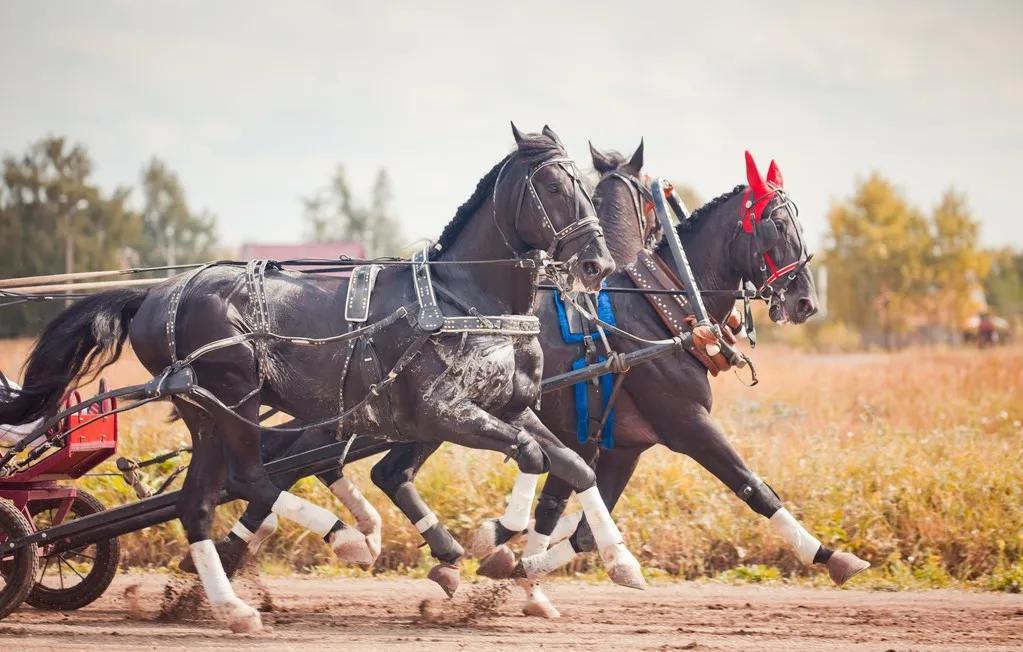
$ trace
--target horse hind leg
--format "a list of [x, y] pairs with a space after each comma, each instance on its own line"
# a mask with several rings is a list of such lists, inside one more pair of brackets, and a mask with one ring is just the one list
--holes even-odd
[[262, 629], [261, 617], [256, 610], [242, 601], [234, 592], [209, 534], [219, 494], [225, 482], [224, 450], [213, 423], [207, 414], [183, 402], [175, 402], [193, 436], [192, 460], [178, 502], [179, 517], [186, 531], [191, 559], [198, 574], [205, 593], [218, 619], [227, 621], [234, 633], [250, 633]]
[[[332, 512], [287, 491], [283, 491], [273, 483], [262, 465], [259, 428], [243, 422], [230, 415], [225, 414], [221, 416], [224, 425], [224, 443], [226, 448], [228, 472], [227, 480], [229, 490], [234, 494], [250, 502], [252, 508], [265, 510], [296, 523], [322, 537], [330, 546], [338, 557], [344, 561], [368, 568], [375, 561], [365, 535], [354, 528], [349, 527]], [[239, 408], [238, 414], [254, 421], [258, 412], [258, 403], [254, 398]]]

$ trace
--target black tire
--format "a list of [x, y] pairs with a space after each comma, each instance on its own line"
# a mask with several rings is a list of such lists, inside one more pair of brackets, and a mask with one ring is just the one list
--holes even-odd
[[[42, 554], [31, 592], [26, 599], [27, 603], [39, 609], [64, 611], [79, 609], [90, 604], [101, 596], [109, 586], [116, 574], [120, 559], [119, 543], [116, 537], [56, 555]], [[104, 506], [92, 494], [79, 490], [63, 523], [104, 510]], [[50, 525], [47, 515], [59, 508], [61, 501], [57, 499], [31, 502], [28, 508], [36, 522], [36, 527], [41, 529]]]
[[[20, 606], [31, 590], [36, 577], [38, 560], [35, 544], [9, 554], [0, 553], [0, 620], [5, 617]], [[0, 498], [0, 551], [8, 541], [29, 535], [32, 531], [24, 516], [8, 501]]]

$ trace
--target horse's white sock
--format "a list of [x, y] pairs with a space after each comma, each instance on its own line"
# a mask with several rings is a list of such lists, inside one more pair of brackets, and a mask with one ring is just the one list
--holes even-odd
[[356, 485], [347, 478], [343, 477], [330, 485], [331, 491], [353, 515], [356, 521], [357, 529], [364, 534], [368, 535], [379, 531], [382, 525], [382, 520], [380, 514], [364, 496]]
[[266, 539], [270, 537], [276, 530], [280, 521], [275, 513], [270, 513], [261, 523], [255, 532], [250, 532], [239, 520], [233, 527], [231, 532], [247, 543], [247, 548], [250, 553], [255, 553]]
[[189, 548], [193, 563], [200, 578], [205, 593], [211, 605], [224, 605], [238, 600], [222, 566], [221, 561], [214, 544], [211, 540], [207, 539], [190, 544]]
[[545, 553], [522, 558], [521, 563], [529, 580], [548, 574], [570, 562], [577, 555], [569, 540], [565, 540], [548, 549]]
[[598, 551], [615, 544], [623, 543], [623, 537], [618, 529], [601, 497], [597, 487], [594, 486], [578, 494], [579, 499], [595, 540]]
[[522, 557], [527, 557], [542, 553], [546, 551], [551, 539], [551, 535], [544, 535], [537, 532], [531, 527], [528, 533], [527, 541], [522, 553]]
[[583, 512], [579, 511], [566, 515], [562, 515], [557, 522], [551, 534], [551, 540], [558, 542], [573, 535], [577, 528], [583, 516]]
[[529, 520], [529, 515], [538, 482], [540, 476], [536, 474], [518, 473], [505, 512], [499, 519], [502, 526], [513, 532], [519, 532], [527, 528]]
[[792, 515], [786, 508], [782, 507], [775, 512], [769, 520], [775, 531], [787, 541], [795, 550], [800, 560], [805, 564], [809, 565], [813, 563], [815, 556], [822, 544], [806, 530]]
[[336, 515], [329, 511], [297, 496], [288, 492], [282, 492], [272, 506], [272, 512], [295, 522], [309, 530], [318, 534], [322, 537], [327, 536], [339, 521]]

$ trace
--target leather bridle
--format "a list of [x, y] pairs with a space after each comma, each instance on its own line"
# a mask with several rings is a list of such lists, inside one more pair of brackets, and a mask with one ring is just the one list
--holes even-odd
[[624, 183], [629, 191], [636, 214], [637, 228], [644, 247], [649, 249], [656, 241], [657, 228], [649, 229], [649, 224], [646, 217], [653, 209], [653, 197], [649, 189], [637, 176], [624, 173], [619, 170], [614, 170], [603, 175], [601, 181], [608, 178], [616, 179]]
[[[768, 192], [758, 198], [753, 195], [753, 191], [750, 187], [745, 191], [740, 211], [740, 225], [743, 231], [751, 236], [751, 246], [754, 260], [763, 259], [758, 270], [761, 281], [750, 279], [757, 288], [757, 295], [766, 300], [783, 301], [787, 290], [814, 256], [807, 249], [798, 219], [798, 209], [782, 188], [771, 186]], [[764, 227], [760, 224], [766, 220], [771, 220], [773, 215], [782, 208], [787, 208], [795, 230], [798, 244], [798, 253], [792, 261], [779, 265], [771, 254], [771, 247], [759, 252], [759, 243], [756, 232]]]
[[[572, 201], [576, 211], [571, 222], [567, 226], [560, 230], [555, 227], [533, 183], [534, 176], [542, 169], [555, 165], [561, 168], [572, 181], [574, 200], [576, 200], [581, 192], [587, 206], [594, 206], [573, 160], [566, 157], [559, 157], [544, 161], [530, 168], [524, 178], [524, 183], [517, 200], [513, 223], [516, 234], [519, 230], [518, 225], [527, 191], [543, 218], [543, 223], [552, 236], [546, 254], [559, 261], [565, 245], [572, 241], [585, 236], [593, 236], [602, 237], [602, 230], [598, 218], [594, 215], [580, 216], [578, 212], [580, 201]], [[493, 189], [493, 215], [495, 224], [504, 242], [514, 256], [518, 258], [518, 252], [511, 246], [497, 218], [497, 193], [504, 171], [511, 160], [511, 156], [499, 170]]]

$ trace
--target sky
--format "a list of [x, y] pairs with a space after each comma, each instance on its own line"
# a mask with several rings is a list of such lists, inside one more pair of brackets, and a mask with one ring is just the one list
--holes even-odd
[[821, 244], [828, 206], [853, 192], [855, 181], [876, 170], [894, 182], [917, 205], [929, 211], [949, 186], [965, 193], [989, 245], [1023, 245], [1020, 199], [1023, 147], [1023, 2], [684, 3], [564, 2], [61, 2], [7, 0], [0, 5], [0, 154], [16, 154], [44, 135], [59, 134], [87, 146], [96, 163], [95, 180], [106, 189], [137, 182], [141, 166], [155, 154], [179, 173], [193, 208], [215, 212], [222, 242], [298, 242], [305, 233], [300, 200], [325, 184], [337, 163], [344, 163], [357, 193], [367, 197], [377, 169], [387, 168], [395, 187], [395, 209], [408, 240], [436, 236], [482, 175], [513, 146], [509, 121], [530, 132], [550, 124], [576, 159], [589, 167], [587, 144], [630, 152], [644, 137], [647, 172], [690, 185], [706, 200], [744, 182], [743, 150], [750, 148], [765, 170], [770, 158], [778, 160], [811, 242]]

